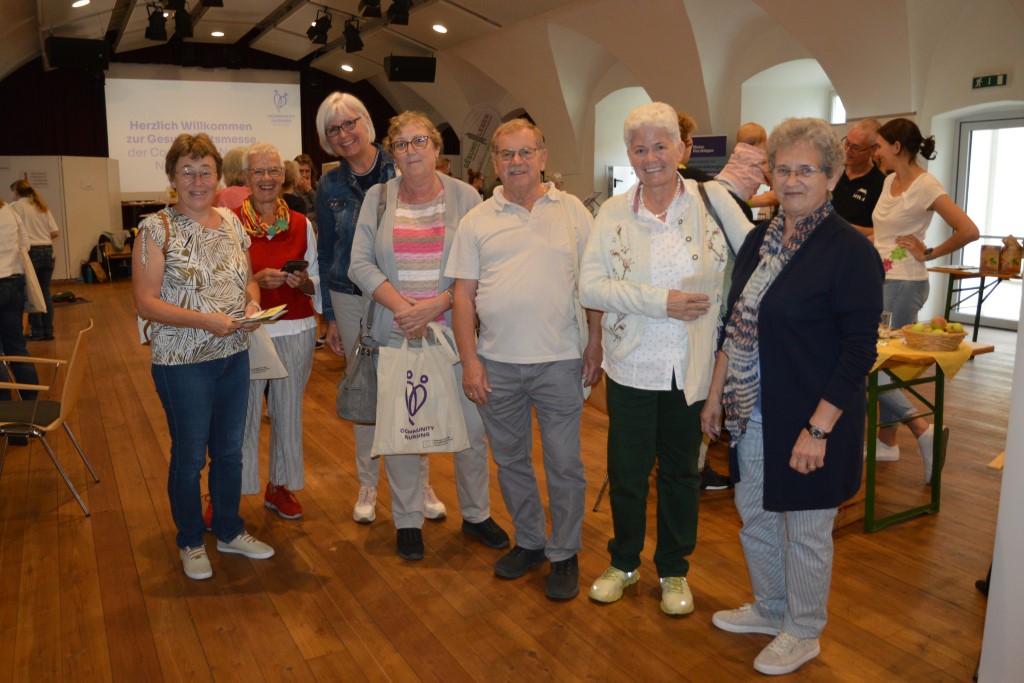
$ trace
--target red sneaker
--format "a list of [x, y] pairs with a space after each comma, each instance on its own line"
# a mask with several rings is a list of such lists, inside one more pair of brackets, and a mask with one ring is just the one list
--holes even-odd
[[212, 521], [213, 513], [212, 502], [209, 494], [205, 494], [202, 498], [206, 503], [203, 515], [207, 533], [212, 531]]
[[299, 519], [302, 515], [302, 509], [293, 492], [283, 485], [277, 486], [268, 483], [265, 493], [264, 506], [277, 512], [278, 515], [286, 519]]

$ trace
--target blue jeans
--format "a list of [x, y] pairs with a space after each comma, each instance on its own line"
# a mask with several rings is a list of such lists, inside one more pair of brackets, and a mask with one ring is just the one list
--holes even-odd
[[152, 365], [152, 376], [167, 417], [171, 441], [171, 457], [168, 480], [168, 492], [173, 520], [178, 528], [177, 545], [181, 548], [202, 546], [205, 528], [200, 491], [200, 477], [209, 450], [209, 489], [213, 509], [212, 530], [218, 539], [230, 543], [243, 529], [243, 521], [238, 513], [241, 491], [242, 453], [249, 380], [249, 358], [247, 350], [226, 358], [185, 365]]
[[[929, 295], [929, 281], [885, 280], [883, 287], [883, 310], [892, 312], [891, 329], [898, 329], [906, 325], [915, 323]], [[891, 391], [879, 394], [879, 418], [881, 422], [905, 421], [918, 412], [902, 392]], [[883, 373], [879, 373], [879, 385], [891, 384], [891, 380]]]
[[40, 337], [52, 337], [54, 333], [54, 312], [50, 286], [55, 264], [52, 245], [35, 245], [30, 248], [29, 253], [32, 264], [46, 303], [46, 313], [29, 313], [29, 319], [32, 335]]
[[[15, 356], [29, 356], [24, 334], [22, 318], [26, 300], [24, 275], [19, 274], [0, 279], [0, 354]], [[14, 363], [12, 367], [16, 381], [23, 383], [38, 384], [38, 374], [34, 364]], [[23, 399], [31, 400], [35, 398], [36, 392], [21, 391]], [[10, 400], [11, 396], [10, 391], [1, 391], [0, 399]], [[1, 373], [4, 380], [9, 380], [5, 373]]]

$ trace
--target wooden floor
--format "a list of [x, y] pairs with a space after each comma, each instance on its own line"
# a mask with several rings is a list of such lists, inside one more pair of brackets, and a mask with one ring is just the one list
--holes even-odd
[[[57, 341], [30, 345], [34, 354], [67, 357], [78, 329], [96, 319], [86, 392], [71, 424], [102, 479], [92, 483], [64, 434], [55, 434], [52, 443], [94, 513], [85, 517], [39, 445], [10, 449], [0, 487], [0, 680], [37, 681], [322, 681], [389, 680], [502, 681], [569, 680], [730, 681], [759, 677], [750, 664], [769, 637], [723, 633], [711, 625], [711, 614], [750, 600], [749, 583], [737, 535], [740, 524], [729, 492], [706, 494], [700, 512], [699, 540], [689, 577], [698, 609], [680, 620], [661, 615], [651, 546], [645, 551], [640, 584], [613, 606], [589, 603], [585, 587], [606, 568], [611, 521], [607, 502], [589, 512], [603, 479], [606, 419], [588, 406], [584, 416], [584, 452], [588, 483], [588, 506], [580, 564], [583, 590], [577, 599], [559, 605], [543, 597], [546, 568], [511, 583], [492, 576], [492, 565], [500, 554], [462, 536], [450, 456], [432, 459], [431, 482], [450, 511], [447, 521], [425, 525], [426, 559], [412, 563], [397, 558], [385, 478], [376, 523], [361, 527], [350, 518], [357, 487], [351, 427], [334, 416], [335, 387], [342, 363], [328, 351], [318, 351], [306, 401], [304, 518], [285, 521], [263, 509], [260, 496], [245, 496], [241, 508], [250, 532], [276, 547], [276, 557], [262, 562], [216, 552], [208, 535], [214, 578], [195, 582], [183, 576], [165, 490], [169, 445], [166, 423], [149, 375], [148, 349], [138, 345], [128, 282], [109, 284], [61, 285], [92, 301], [57, 308]], [[984, 465], [1004, 448], [1015, 335], [983, 329], [980, 340], [996, 344], [997, 352], [974, 360], [947, 387], [947, 421], [952, 433], [940, 513], [867, 536], [858, 524], [838, 531], [828, 624], [822, 638], [822, 655], [801, 669], [801, 681], [969, 681], [979, 658], [985, 601], [973, 588], [990, 563], [1001, 475]], [[904, 460], [881, 464], [883, 506], [924, 500], [921, 465], [907, 433], [900, 434]], [[511, 529], [492, 466], [491, 501], [495, 520]], [[716, 468], [725, 469], [723, 454], [714, 453]]]

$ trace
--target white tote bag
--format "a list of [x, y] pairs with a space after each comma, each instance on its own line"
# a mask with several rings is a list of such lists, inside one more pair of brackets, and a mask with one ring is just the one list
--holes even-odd
[[377, 419], [371, 455], [386, 455], [459, 452], [470, 446], [453, 365], [459, 361], [458, 355], [440, 324], [430, 323], [431, 338], [411, 347], [407, 338], [400, 348], [379, 348]]

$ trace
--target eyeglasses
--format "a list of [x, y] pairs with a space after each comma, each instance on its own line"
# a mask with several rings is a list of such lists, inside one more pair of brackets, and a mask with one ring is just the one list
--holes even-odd
[[423, 135], [413, 137], [410, 141], [401, 140], [397, 140], [391, 143], [390, 147], [393, 152], [400, 152], [405, 153], [410, 146], [416, 150], [423, 150], [431, 140], [429, 136]]
[[273, 178], [277, 178], [282, 176], [284, 171], [283, 167], [271, 167], [267, 168], [261, 168], [249, 169], [249, 173], [256, 179], [260, 179], [266, 176]]
[[843, 137], [841, 141], [843, 145], [844, 149], [857, 153], [861, 153], [872, 150], [878, 147], [878, 144], [866, 146], [860, 146], [849, 142], [847, 137]]
[[807, 165], [803, 165], [792, 169], [785, 166], [774, 167], [771, 171], [773, 177], [778, 181], [786, 180], [791, 174], [800, 179], [805, 179], [809, 178], [815, 174], [820, 173], [827, 174], [829, 169], [816, 167]]
[[205, 182], [211, 179], [217, 180], [217, 176], [216, 172], [205, 168], [198, 171], [190, 167], [187, 167], [175, 173], [178, 177], [182, 178], [189, 182], [193, 182], [198, 178]]
[[529, 161], [534, 157], [538, 150], [538, 148], [524, 147], [517, 150], [501, 150], [497, 151], [496, 156], [501, 160], [505, 162], [509, 162], [513, 160], [517, 154], [525, 161]]
[[349, 132], [353, 130], [357, 123], [357, 121], [363, 117], [359, 116], [352, 119], [342, 121], [340, 125], [332, 125], [327, 127], [325, 131], [328, 137], [335, 137], [342, 131]]

